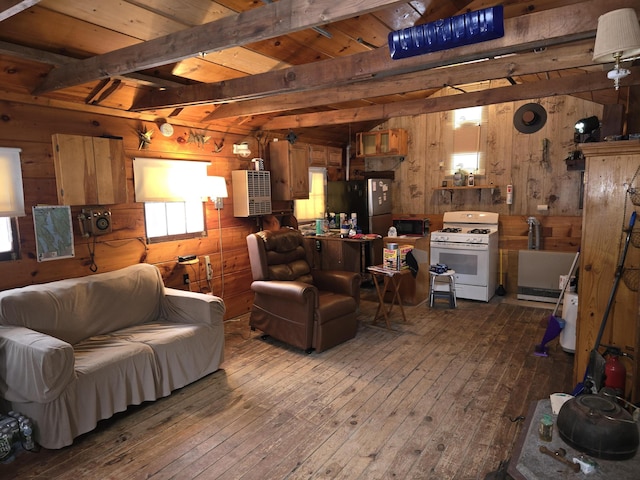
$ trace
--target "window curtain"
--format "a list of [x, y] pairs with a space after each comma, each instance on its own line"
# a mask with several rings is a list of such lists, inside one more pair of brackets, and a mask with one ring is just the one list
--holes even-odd
[[21, 149], [0, 147], [0, 217], [10, 217], [25, 216], [24, 198], [20, 156]]
[[187, 161], [146, 158], [133, 158], [135, 197], [136, 202], [174, 202], [201, 199], [208, 197], [207, 186], [207, 170], [208, 162]]
[[318, 167], [309, 167], [309, 182], [310, 188], [309, 199], [294, 200], [294, 214], [298, 222], [313, 220], [319, 218], [324, 218], [325, 208], [326, 203], [325, 199], [326, 183], [326, 169]]

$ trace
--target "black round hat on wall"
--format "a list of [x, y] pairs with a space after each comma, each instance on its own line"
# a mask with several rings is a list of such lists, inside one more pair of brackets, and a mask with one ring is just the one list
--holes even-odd
[[522, 106], [515, 112], [513, 120], [514, 126], [519, 132], [527, 134], [533, 133], [538, 131], [545, 125], [547, 117], [547, 113], [545, 109], [542, 105], [535, 103], [529, 103]]

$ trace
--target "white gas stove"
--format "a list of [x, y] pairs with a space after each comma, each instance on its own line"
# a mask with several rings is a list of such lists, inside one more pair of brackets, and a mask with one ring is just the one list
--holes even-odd
[[498, 267], [498, 224], [499, 214], [491, 212], [461, 211], [445, 212], [443, 219], [443, 229], [431, 233], [430, 240], [430, 264], [443, 263], [456, 272], [456, 294], [458, 298], [487, 301], [493, 297], [497, 285]]

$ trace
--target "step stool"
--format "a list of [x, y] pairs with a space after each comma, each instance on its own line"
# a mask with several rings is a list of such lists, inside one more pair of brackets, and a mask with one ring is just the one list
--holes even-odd
[[457, 308], [457, 303], [455, 287], [455, 270], [450, 270], [443, 273], [437, 273], [430, 270], [429, 303], [430, 307], [434, 307], [434, 302], [436, 298], [444, 298], [448, 299], [450, 308]]

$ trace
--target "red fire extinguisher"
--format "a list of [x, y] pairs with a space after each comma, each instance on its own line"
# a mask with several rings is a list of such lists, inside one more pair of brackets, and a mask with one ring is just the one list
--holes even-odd
[[620, 396], [624, 397], [626, 382], [626, 368], [620, 361], [620, 356], [625, 354], [619, 349], [615, 347], [608, 347], [605, 353], [607, 359], [605, 365], [605, 381], [604, 386], [614, 389]]

